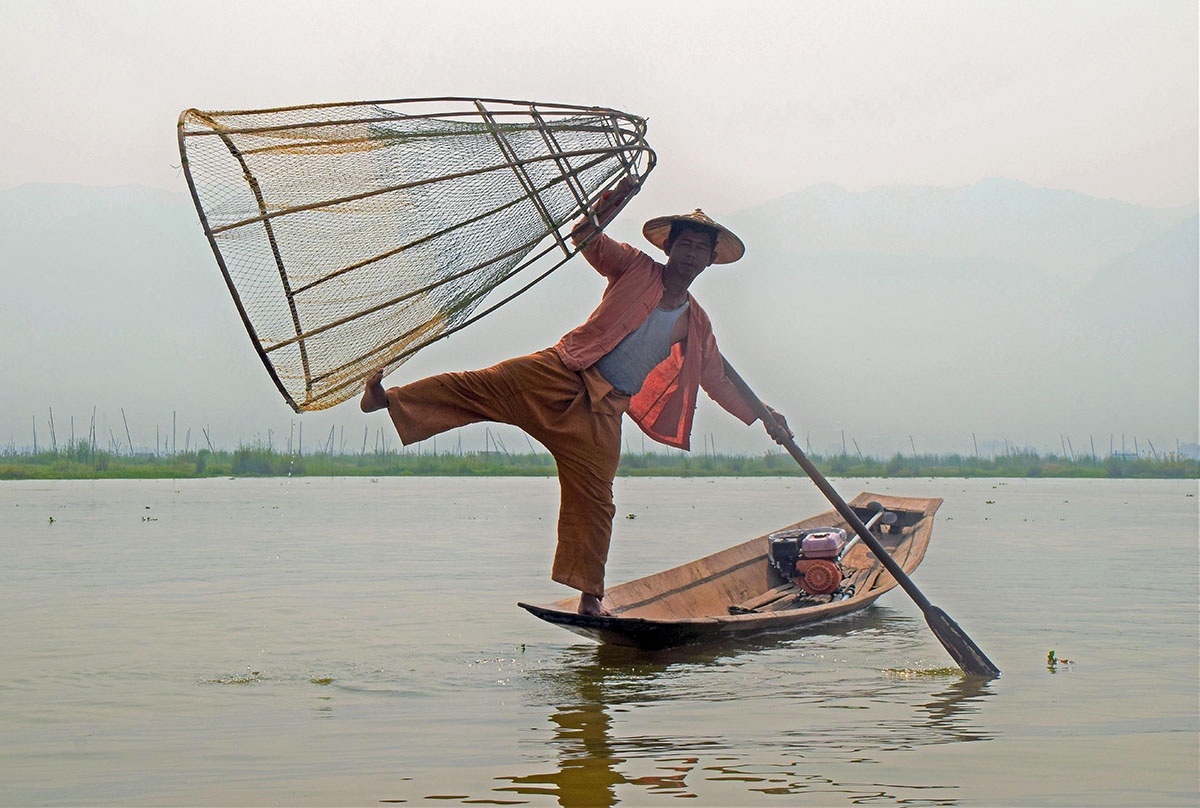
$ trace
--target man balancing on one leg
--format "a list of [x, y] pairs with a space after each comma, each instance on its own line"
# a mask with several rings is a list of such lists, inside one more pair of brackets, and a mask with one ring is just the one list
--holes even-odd
[[[551, 579], [581, 591], [578, 612], [603, 616], [604, 573], [614, 514], [612, 486], [619, 462], [622, 413], [627, 413], [652, 438], [670, 446], [688, 450], [698, 386], [730, 413], [751, 425], [757, 417], [727, 377], [707, 316], [687, 289], [709, 264], [736, 262], [745, 250], [737, 236], [698, 210], [692, 214], [654, 218], [642, 228], [647, 241], [667, 252], [665, 267], [637, 249], [598, 233], [589, 217], [577, 224], [570, 234], [576, 245], [591, 237], [581, 254], [609, 282], [600, 304], [584, 324], [567, 334], [552, 348], [479, 371], [443, 374], [384, 391], [381, 370], [368, 378], [360, 404], [364, 413], [386, 408], [403, 443], [408, 445], [470, 422], [493, 421], [517, 425], [544, 445], [555, 458], [561, 490], [558, 538]], [[593, 213], [603, 228], [637, 186], [627, 179], [603, 197]], [[777, 423], [765, 425], [774, 439], [790, 434], [784, 417], [772, 411]]]

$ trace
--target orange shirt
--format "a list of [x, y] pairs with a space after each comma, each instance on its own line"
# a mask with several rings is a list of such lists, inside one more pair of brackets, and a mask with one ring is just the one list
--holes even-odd
[[[687, 341], [673, 345], [670, 355], [649, 373], [640, 391], [632, 397], [627, 413], [648, 436], [667, 445], [688, 450], [699, 386], [716, 402], [748, 425], [758, 417], [724, 374], [724, 361], [717, 348], [708, 316], [690, 294]], [[601, 233], [581, 251], [586, 260], [609, 281], [600, 303], [585, 323], [564, 336], [554, 348], [566, 367], [577, 372], [590, 367], [645, 321], [663, 296], [662, 265], [630, 245], [619, 243]]]

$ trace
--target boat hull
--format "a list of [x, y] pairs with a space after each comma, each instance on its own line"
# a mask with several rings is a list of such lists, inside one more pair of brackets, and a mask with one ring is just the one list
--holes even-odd
[[[846, 575], [842, 590], [833, 595], [810, 597], [783, 579], [767, 561], [768, 536], [764, 535], [686, 564], [609, 588], [604, 601], [612, 616], [578, 615], [578, 596], [546, 605], [517, 604], [535, 616], [600, 643], [656, 649], [692, 644], [721, 642], [795, 630], [866, 608], [897, 584], [861, 541], [842, 558]], [[896, 523], [874, 533], [908, 575], [914, 571], [923, 558], [930, 539], [933, 517], [942, 500], [897, 497], [864, 492], [849, 503], [864, 520], [874, 511], [873, 502], [898, 515]], [[842, 527], [853, 534], [839, 514], [831, 510], [784, 528]]]

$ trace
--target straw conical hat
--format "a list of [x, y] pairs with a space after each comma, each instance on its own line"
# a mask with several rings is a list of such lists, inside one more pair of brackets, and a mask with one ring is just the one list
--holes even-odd
[[653, 245], [666, 251], [666, 242], [669, 237], [672, 225], [675, 221], [705, 226], [717, 232], [715, 264], [731, 263], [740, 259], [746, 251], [743, 242], [731, 231], [708, 217], [701, 209], [697, 208], [693, 213], [660, 217], [649, 220], [643, 227], [643, 235]]

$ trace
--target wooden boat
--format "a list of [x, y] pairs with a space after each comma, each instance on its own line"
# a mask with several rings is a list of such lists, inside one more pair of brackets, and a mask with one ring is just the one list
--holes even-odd
[[[897, 584], [861, 540], [853, 542], [840, 560], [844, 575], [837, 593], [812, 596], [783, 576], [769, 563], [769, 533], [672, 569], [608, 588], [604, 603], [613, 616], [578, 615], [576, 596], [547, 605], [517, 604], [535, 616], [598, 642], [650, 649], [715, 642], [786, 631], [864, 609]], [[863, 492], [848, 503], [865, 523], [878, 512], [877, 503], [897, 517], [891, 525], [877, 524], [871, 531], [910, 576], [923, 559], [930, 539], [933, 517], [943, 500], [897, 497]], [[850, 538], [855, 534], [833, 509], [783, 529], [828, 527], [845, 529]]]

